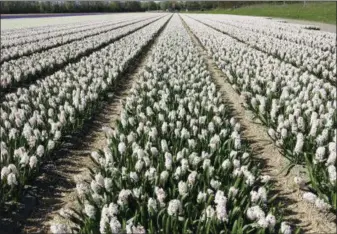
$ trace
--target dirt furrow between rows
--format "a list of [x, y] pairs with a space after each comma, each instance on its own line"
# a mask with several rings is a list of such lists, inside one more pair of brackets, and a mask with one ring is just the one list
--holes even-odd
[[132, 86], [137, 79], [153, 49], [161, 32], [165, 29], [166, 24], [157, 35], [157, 37], [146, 47], [141, 55], [133, 62], [134, 66], [130, 66], [125, 74], [119, 80], [118, 88], [107, 99], [103, 104], [103, 108], [85, 127], [82, 131], [75, 136], [71, 135], [67, 144], [55, 154], [56, 159], [44, 168], [42, 174], [37, 180], [36, 186], [42, 189], [40, 203], [25, 223], [23, 229], [23, 233], [48, 233], [50, 224], [55, 220], [58, 220], [58, 216], [59, 210], [63, 207], [74, 207], [76, 203], [76, 194], [75, 190], [76, 186], [74, 176], [78, 177], [82, 180], [89, 179], [90, 172], [88, 168], [93, 168], [94, 164], [90, 158], [91, 151], [102, 149], [106, 146], [106, 139], [102, 127], [107, 127], [114, 128], [115, 122], [119, 118], [122, 107], [122, 103], [125, 101]]
[[303, 173], [303, 168], [295, 167], [288, 175], [283, 169], [288, 165], [288, 161], [280, 153], [268, 135], [265, 127], [253, 119], [253, 113], [247, 110], [243, 106], [243, 99], [236, 92], [226, 78], [224, 73], [220, 70], [197, 38], [182, 19], [184, 25], [204, 59], [211, 74], [212, 78], [222, 95], [225, 102], [230, 106], [232, 115], [240, 122], [243, 129], [243, 138], [249, 142], [256, 156], [263, 164], [263, 173], [272, 177], [275, 187], [272, 191], [280, 196], [276, 199], [284, 205], [284, 217], [286, 221], [300, 228], [307, 233], [335, 233], [336, 229], [336, 225], [333, 221], [334, 218], [332, 214], [325, 214], [321, 213], [313, 206], [302, 199], [302, 192], [294, 182], [294, 177]]

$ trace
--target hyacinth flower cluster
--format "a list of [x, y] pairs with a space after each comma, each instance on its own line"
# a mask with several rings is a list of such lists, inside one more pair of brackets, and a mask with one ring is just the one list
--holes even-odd
[[[146, 19], [145, 16], [144, 18], [127, 20], [119, 20], [119, 22], [114, 21], [110, 21], [106, 22], [101, 25], [94, 24], [94, 26], [90, 25], [87, 27], [83, 28], [78, 32], [73, 33], [69, 33], [65, 35], [53, 36], [49, 36], [47, 33], [48, 38], [43, 38], [40, 40], [24, 43], [9, 47], [1, 49], [1, 54], [0, 63], [17, 58], [46, 50], [55, 47], [75, 41], [82, 40], [89, 37], [95, 36], [99, 34], [105, 33], [120, 27], [126, 26]], [[36, 40], [34, 35], [33, 37], [27, 37], [24, 39], [31, 40]]]
[[98, 28], [112, 24], [116, 24], [129, 21], [130, 23], [133, 19], [124, 15], [120, 15], [120, 17], [112, 16], [111, 18], [104, 20], [94, 20], [86, 22], [71, 23], [64, 25], [48, 25], [48, 27], [43, 26], [24, 29], [26, 28], [21, 28], [18, 30], [13, 29], [11, 30], [3, 30], [1, 37], [1, 48], [8, 48], [24, 44], [33, 42], [46, 40], [54, 37], [67, 36], [71, 34], [76, 34], [88, 30]]
[[[112, 20], [118, 23], [128, 20], [132, 21], [132, 18], [141, 18], [141, 16], [144, 16], [144, 13], [133, 13], [131, 18], [129, 13], [123, 13], [116, 15], [110, 15], [107, 17], [103, 15], [93, 17], [89, 15], [80, 18], [76, 17], [71, 17], [66, 19], [65, 23], [61, 24], [59, 22], [52, 19], [47, 20], [43, 23], [51, 23], [43, 26], [39, 24], [35, 25], [28, 21], [21, 22], [20, 28], [7, 28], [4, 26], [1, 31], [1, 48], [6, 48], [18, 45], [41, 40], [48, 39], [51, 37], [55, 37], [80, 32], [82, 29], [95, 26], [99, 27], [112, 21]], [[146, 13], [147, 16], [155, 16], [155, 14]]]
[[9, 48], [15, 46], [47, 39], [54, 37], [63, 36], [79, 32], [90, 27], [104, 25], [109, 21], [102, 21], [98, 22], [94, 21], [89, 23], [78, 23], [75, 27], [73, 24], [59, 25], [48, 25], [48, 27], [39, 27], [31, 28], [23, 29], [25, 28], [15, 29], [11, 29], [3, 30], [1, 36], [1, 48]]
[[[332, 52], [328, 50], [325, 51], [320, 48], [311, 47], [306, 45], [297, 44], [297, 43], [281, 39], [254, 31], [252, 31], [238, 25], [232, 26], [227, 24], [226, 20], [219, 22], [208, 17], [210, 16], [198, 16], [197, 19], [204, 23], [221, 31], [251, 46], [252, 47], [267, 53], [299, 68], [303, 71], [307, 71], [321, 78], [336, 84], [337, 81], [336, 76], [336, 52]], [[335, 44], [335, 37], [329, 40], [330, 44]], [[320, 33], [324, 35], [332, 33]]]
[[218, 65], [226, 75], [235, 90], [239, 92], [244, 100], [245, 107], [253, 111], [258, 118], [269, 128], [268, 133], [292, 164], [304, 164], [308, 170], [311, 185], [318, 197], [328, 204], [316, 207], [325, 209], [336, 209], [336, 103], [336, 89], [331, 83], [299, 69], [290, 64], [248, 46], [184, 15], [184, 19]]
[[168, 14], [161, 19], [119, 40], [87, 57], [82, 58], [78, 63], [68, 65], [65, 69], [43, 79], [28, 88], [19, 88], [16, 93], [7, 94], [4, 101], [0, 104], [1, 120], [0, 125], [1, 153], [0, 164], [1, 172], [0, 195], [0, 208], [6, 203], [18, 199], [20, 191], [29, 180], [36, 175], [41, 164], [62, 141], [62, 136], [73, 133], [76, 129], [80, 128], [85, 120], [90, 118], [106, 93], [113, 88], [116, 80], [126, 69], [130, 63], [154, 37], [169, 18]]
[[[3, 29], [1, 35], [1, 39], [7, 42], [0, 47], [7, 47], [11, 46], [10, 42], [7, 40], [16, 40], [20, 38], [24, 38], [28, 36], [37, 36], [37, 39], [39, 35], [57, 33], [64, 33], [68, 30], [71, 31], [78, 28], [85, 27], [90, 24], [94, 23], [95, 22], [90, 21], [78, 22], [77, 19], [74, 23], [70, 18], [66, 24], [61, 24], [49, 25], [34, 27], [23, 27], [28, 25], [25, 25], [24, 24], [22, 28], [15, 28]], [[73, 26], [75, 22], [78, 26]], [[101, 21], [97, 22], [96, 23], [104, 23]]]
[[62, 222], [53, 224], [50, 229], [54, 233], [70, 232], [89, 233], [249, 233], [291, 233], [291, 227], [286, 223], [280, 221], [281, 217], [277, 215], [275, 207], [270, 204], [268, 176], [261, 176], [259, 166], [252, 160], [248, 145], [241, 140], [240, 124], [230, 117], [226, 106], [223, 102], [197, 49], [192, 42], [179, 17], [175, 14], [161, 35], [140, 76], [130, 92], [114, 130], [105, 127], [107, 146], [102, 150], [92, 153], [92, 158], [97, 166], [92, 173], [90, 181], [83, 181], [78, 177], [76, 186], [78, 197], [79, 207], [75, 209], [64, 209], [59, 213], [72, 223]]
[[275, 21], [259, 17], [236, 16], [234, 15], [212, 15], [212, 17], [206, 17], [209, 19], [217, 21], [223, 23], [230, 26], [239, 27], [246, 30], [280, 39], [286, 41], [293, 42], [302, 45], [314, 48], [318, 48], [324, 51], [329, 51], [332, 53], [336, 53], [335, 40], [335, 33], [320, 31], [315, 31], [307, 30], [305, 29], [313, 27], [309, 25], [296, 24], [292, 23], [291, 26], [282, 22]]
[[[96, 50], [96, 49], [106, 45], [117, 39], [127, 35], [163, 17], [164, 13], [160, 15], [149, 19], [149, 17], [144, 16], [145, 20], [129, 25], [90, 37], [75, 41], [47, 50], [38, 53], [34, 53], [29, 56], [24, 56], [17, 59], [8, 61], [1, 64], [0, 83], [0, 91], [5, 90], [15, 85], [20, 84], [31, 79], [36, 79], [45, 73], [51, 72], [56, 69], [61, 67]], [[122, 25], [126, 23], [121, 23]]]

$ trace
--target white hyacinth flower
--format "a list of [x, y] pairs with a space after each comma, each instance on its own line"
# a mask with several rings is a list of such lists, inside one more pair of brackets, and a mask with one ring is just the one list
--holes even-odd
[[1, 170], [1, 180], [5, 179], [7, 176], [8, 175], [11, 173], [9, 168], [5, 167], [4, 166]]
[[157, 197], [157, 199], [161, 205], [162, 206], [165, 204], [164, 201], [166, 197], [166, 195], [165, 191], [161, 188], [155, 187], [155, 193]]
[[157, 210], [157, 203], [155, 199], [153, 198], [149, 198], [147, 206], [148, 208], [148, 212], [156, 212]]
[[188, 194], [188, 188], [186, 183], [182, 181], [181, 180], [178, 184], [178, 191], [181, 196], [184, 196]]
[[172, 168], [172, 155], [170, 153], [166, 152], [165, 153], [165, 166], [166, 170], [170, 171]]
[[8, 174], [7, 178], [7, 182], [9, 186], [13, 186], [18, 185], [17, 178], [16, 180], [16, 175], [13, 173], [9, 173], [11, 174]]
[[120, 233], [122, 226], [121, 224], [115, 216], [113, 216], [110, 221], [109, 225], [110, 225], [111, 232], [114, 233]]
[[95, 207], [87, 203], [86, 202], [84, 209], [85, 214], [91, 219], [94, 219], [95, 217], [96, 211]]
[[182, 211], [182, 205], [180, 201], [176, 199], [170, 201], [167, 209], [168, 215], [172, 216], [176, 216], [180, 214]]
[[126, 146], [124, 142], [120, 142], [118, 145], [118, 152], [119, 150], [120, 154], [124, 154], [124, 153], [126, 150]]
[[132, 233], [137, 234], [145, 234], [146, 232], [145, 228], [143, 226], [139, 225], [137, 226], [132, 226]]
[[221, 182], [213, 179], [212, 178], [210, 183], [212, 188], [216, 190], [218, 190], [221, 185]]
[[36, 154], [37, 155], [41, 157], [43, 156], [44, 152], [44, 146], [42, 145], [40, 145], [37, 147]]
[[199, 192], [197, 198], [197, 203], [200, 203], [198, 204], [205, 202], [206, 200], [207, 194], [203, 192]]
[[196, 171], [192, 171], [189, 175], [187, 179], [188, 184], [189, 186], [193, 186], [195, 184], [196, 178], [198, 173]]
[[123, 189], [119, 192], [118, 199], [117, 203], [121, 206], [125, 206], [128, 202], [129, 195], [130, 197], [132, 193], [130, 190], [127, 190]]
[[269, 228], [274, 229], [274, 228], [276, 224], [276, 220], [275, 216], [269, 213], [266, 217], [266, 220], [268, 223]]
[[298, 154], [301, 153], [302, 153], [302, 151], [304, 143], [304, 138], [303, 133], [298, 133], [297, 136], [296, 144], [294, 150], [294, 152]]
[[162, 183], [166, 183], [167, 180], [169, 176], [169, 172], [168, 171], [165, 171], [161, 172], [160, 176], [160, 180]]
[[34, 155], [30, 157], [29, 161], [29, 165], [31, 169], [36, 167], [38, 161], [36, 156]]
[[228, 193], [228, 197], [235, 197], [237, 194], [239, 190], [236, 188], [232, 186], [232, 188], [231, 186]]
[[322, 162], [324, 161], [325, 151], [325, 147], [321, 147], [323, 146], [319, 147], [318, 147], [315, 154], [315, 160], [318, 162]]
[[287, 224], [289, 223], [286, 222], [282, 222], [281, 225], [281, 233], [284, 234], [291, 234], [292, 232], [291, 226]]
[[336, 167], [333, 165], [329, 165], [328, 168], [329, 179], [331, 184], [335, 184], [336, 182]]

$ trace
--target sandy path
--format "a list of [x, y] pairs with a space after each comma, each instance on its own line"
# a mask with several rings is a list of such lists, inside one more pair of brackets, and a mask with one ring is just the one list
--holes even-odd
[[79, 176], [84, 179], [89, 178], [89, 173], [88, 167], [93, 167], [94, 165], [90, 158], [91, 152], [97, 149], [103, 149], [106, 144], [106, 139], [102, 127], [109, 127], [114, 128], [115, 121], [119, 118], [122, 108], [122, 104], [126, 99], [133, 84], [137, 79], [140, 73], [157, 42], [160, 32], [155, 39], [148, 45], [140, 57], [133, 62], [134, 66], [129, 67], [127, 72], [120, 79], [119, 85], [117, 89], [103, 104], [104, 108], [95, 116], [94, 120], [89, 123], [82, 132], [75, 136], [71, 136], [68, 144], [55, 154], [56, 158], [48, 167], [37, 180], [37, 187], [43, 187], [41, 202], [27, 221], [24, 227], [24, 233], [49, 233], [49, 226], [54, 220], [58, 220], [57, 214], [62, 207], [66, 207], [73, 206], [76, 202], [75, 183], [74, 176]]
[[284, 204], [285, 214], [285, 219], [295, 225], [301, 227], [306, 233], [336, 233], [336, 225], [331, 221], [327, 221], [335, 218], [332, 214], [327, 215], [320, 213], [311, 205], [302, 200], [302, 193], [293, 182], [294, 177], [303, 172], [303, 168], [295, 168], [286, 176], [284, 172], [280, 174], [281, 170], [287, 165], [287, 161], [278, 151], [269, 137], [265, 128], [259, 123], [252, 120], [253, 114], [242, 106], [243, 101], [228, 82], [223, 72], [219, 69], [198, 40], [188, 27], [184, 21], [184, 25], [187, 29], [191, 37], [197, 46], [206, 63], [214, 81], [222, 95], [226, 103], [231, 107], [233, 115], [239, 120], [243, 129], [243, 136], [250, 144], [254, 152], [257, 153], [257, 157], [264, 163], [264, 173], [270, 175], [275, 184], [275, 190], [272, 192], [279, 194], [278, 200]]

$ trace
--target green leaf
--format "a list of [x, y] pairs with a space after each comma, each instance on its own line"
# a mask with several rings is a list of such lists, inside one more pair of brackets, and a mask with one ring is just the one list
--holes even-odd
[[169, 230], [170, 232], [170, 228], [171, 216], [167, 216], [165, 227], [165, 233], [170, 233]]
[[279, 194], [276, 194], [268, 200], [268, 203], [272, 203], [277, 197], [278, 199]]
[[186, 234], [187, 232], [187, 227], [189, 220], [189, 218], [187, 218], [184, 224], [183, 233]]
[[208, 220], [207, 223], [206, 228], [206, 232], [204, 232], [208, 234], [210, 231], [211, 220]]
[[236, 220], [233, 225], [231, 233], [237, 233], [237, 229], [238, 223], [237, 225], [238, 221], [239, 220]]

